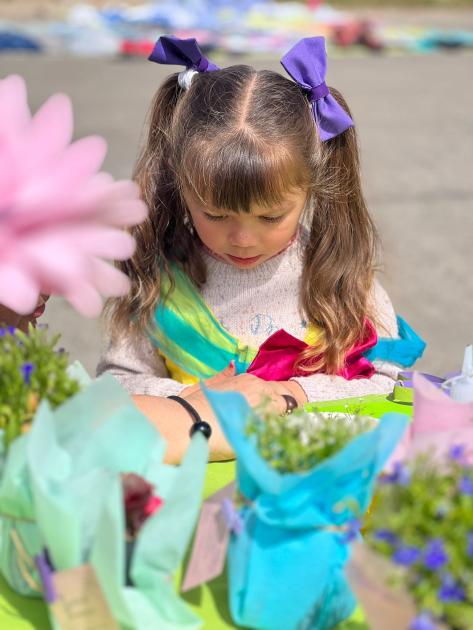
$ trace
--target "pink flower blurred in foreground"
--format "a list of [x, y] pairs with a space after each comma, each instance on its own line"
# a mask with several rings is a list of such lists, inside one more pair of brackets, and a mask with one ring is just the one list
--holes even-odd
[[40, 293], [49, 293], [63, 296], [84, 316], [97, 316], [102, 309], [102, 298], [125, 294], [129, 287], [128, 279], [108, 261], [128, 259], [133, 253], [136, 242], [123, 228], [139, 223], [146, 218], [146, 207], [139, 197], [137, 186], [132, 181], [115, 181], [109, 174], [98, 172], [106, 153], [106, 143], [101, 137], [92, 136], [71, 143], [73, 128], [72, 106], [67, 96], [60, 94], [52, 96], [32, 118], [28, 107], [25, 82], [21, 77], [13, 75], [0, 81], [0, 303], [21, 314], [29, 314], [34, 310]]

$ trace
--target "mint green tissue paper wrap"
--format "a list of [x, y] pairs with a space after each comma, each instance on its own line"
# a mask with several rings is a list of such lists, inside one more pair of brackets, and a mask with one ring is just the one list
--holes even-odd
[[[12, 588], [21, 595], [42, 597], [42, 590], [33, 557], [40, 552], [43, 544], [35, 519], [35, 512], [27, 462], [27, 453], [28, 435], [22, 435], [11, 444], [7, 454], [5, 450], [2, 432], [0, 430], [0, 571]], [[82, 365], [76, 361], [68, 367], [68, 375], [73, 378], [84, 388], [92, 382]]]
[[34, 562], [34, 557], [41, 549], [41, 538], [34, 519], [34, 510], [28, 472], [26, 464], [26, 435], [21, 436], [11, 444], [8, 454], [5, 455], [2, 436], [0, 433], [0, 447], [2, 451], [0, 455], [0, 571], [12, 588], [21, 595], [39, 597], [43, 594]]
[[165, 492], [159, 494], [164, 498], [164, 505], [146, 521], [139, 534], [134, 549], [130, 571], [134, 588], [125, 586], [125, 524], [123, 516], [121, 486], [115, 483], [100, 519], [91, 558], [115, 617], [123, 628], [137, 629], [156, 628], [160, 630], [199, 629], [202, 623], [178, 596], [170, 576], [174, 574], [181, 563], [192, 533], [193, 528], [201, 503], [201, 495], [199, 491], [204, 481], [207, 446], [205, 438], [199, 434], [193, 437], [187, 453], [180, 467], [159, 466], [156, 460], [145, 474], [146, 479], [157, 486], [165, 488]]
[[[126, 392], [114, 378], [108, 375], [91, 382], [81, 365], [70, 366], [70, 373], [81, 383], [83, 390], [53, 411], [47, 401], [41, 401], [29, 432], [13, 442], [6, 457], [0, 450], [0, 569], [11, 586], [21, 594], [41, 596], [42, 590], [33, 558], [46, 547], [57, 572], [88, 563], [93, 565], [113, 615], [123, 630], [134, 630], [155, 627], [163, 630], [198, 629], [202, 623], [174, 591], [173, 575], [181, 564], [199, 512], [208, 455], [208, 442], [199, 434], [189, 440], [189, 449], [180, 467], [162, 464], [166, 445], [157, 430], [136, 407]], [[135, 540], [130, 570], [133, 586], [126, 586], [125, 563], [126, 532], [121, 473], [137, 473], [154, 486], [154, 493], [163, 499], [163, 505], [146, 521]], [[51, 615], [52, 627], [60, 630], [57, 620]]]
[[[92, 561], [113, 614], [123, 628], [139, 630], [154, 627], [162, 629], [199, 628], [201, 623], [174, 592], [172, 577], [184, 556], [199, 510], [208, 455], [208, 444], [201, 435], [194, 436], [182, 464], [177, 467], [162, 464], [165, 445], [158, 432], [136, 407], [127, 394], [113, 377], [106, 375], [91, 384], [82, 392], [54, 411], [45, 402], [40, 405], [27, 441], [27, 460], [37, 525], [56, 570], [68, 569]], [[155, 493], [164, 500], [164, 505], [146, 521], [136, 540], [131, 569], [133, 587], [125, 586], [125, 535], [124, 510], [120, 475], [124, 472], [132, 472], [142, 476], [155, 487]]]

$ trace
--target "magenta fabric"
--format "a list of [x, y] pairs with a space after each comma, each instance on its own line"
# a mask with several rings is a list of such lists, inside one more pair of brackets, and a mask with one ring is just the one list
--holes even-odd
[[[269, 337], [261, 346], [255, 358], [246, 372], [268, 381], [284, 381], [296, 376], [308, 376], [307, 372], [300, 369], [308, 363], [303, 363], [297, 367], [294, 366], [302, 351], [306, 349], [309, 345], [282, 329]], [[348, 380], [360, 378], [369, 378], [376, 372], [371, 362], [362, 354], [377, 344], [377, 333], [372, 323], [366, 319], [363, 339], [356, 343], [347, 353], [344, 366], [337, 374]]]

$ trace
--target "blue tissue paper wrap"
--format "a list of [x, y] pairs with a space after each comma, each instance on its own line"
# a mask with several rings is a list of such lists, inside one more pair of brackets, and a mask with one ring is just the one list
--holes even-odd
[[376, 479], [407, 426], [408, 418], [402, 414], [390, 413], [384, 415], [374, 429], [358, 436], [339, 452], [307, 472], [282, 474], [271, 468], [258, 453], [254, 439], [245, 435], [245, 425], [251, 410], [242, 395], [235, 393], [219, 393], [206, 390], [208, 399], [237, 458], [237, 484], [245, 502], [239, 513], [244, 523], [241, 533], [231, 535], [228, 554], [229, 593], [231, 614], [236, 624], [257, 629], [276, 630], [306, 629], [319, 630], [331, 628], [351, 615], [356, 603], [344, 576], [344, 568], [350, 553], [343, 528], [367, 510], [372, 499]]

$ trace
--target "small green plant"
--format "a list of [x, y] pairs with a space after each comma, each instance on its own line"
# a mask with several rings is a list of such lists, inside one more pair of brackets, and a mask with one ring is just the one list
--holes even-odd
[[323, 460], [328, 458], [342, 449], [352, 440], [359, 435], [374, 428], [376, 421], [369, 417], [357, 415], [334, 413], [324, 413], [310, 412], [298, 409], [288, 416], [280, 416], [266, 412], [260, 408], [259, 412], [249, 417], [246, 427], [246, 435], [254, 436], [259, 453], [273, 468], [282, 473], [299, 472], [311, 469]]
[[399, 462], [390, 474], [382, 478], [377, 490], [375, 507], [367, 521], [365, 531], [367, 543], [377, 552], [391, 559], [397, 569], [393, 571], [393, 579], [405, 587], [413, 599], [419, 614], [410, 627], [414, 630], [434, 630], [439, 627], [466, 630], [473, 628], [473, 471], [466, 458], [466, 448], [460, 445], [452, 448], [448, 460], [444, 463], [424, 455], [405, 465]]
[[33, 418], [39, 403], [43, 399], [47, 399], [54, 409], [79, 391], [80, 385], [67, 374], [68, 359], [67, 354], [61, 349], [57, 350], [56, 346], [60, 336], [57, 335], [50, 339], [45, 329], [30, 327], [28, 335], [12, 327], [0, 328], [0, 427], [3, 431], [3, 440], [6, 447], [25, 430], [27, 429]]

